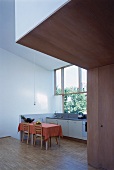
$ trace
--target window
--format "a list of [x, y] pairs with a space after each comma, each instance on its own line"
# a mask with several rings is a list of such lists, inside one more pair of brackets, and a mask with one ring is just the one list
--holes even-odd
[[61, 69], [57, 69], [59, 70], [56, 70], [56, 81], [55, 79], [56, 83], [56, 94], [61, 94], [62, 93], [61, 82]]
[[70, 93], [79, 91], [79, 80], [78, 67], [74, 66], [71, 66], [64, 68], [64, 93]]
[[56, 70], [55, 71], [55, 85], [56, 89], [55, 91], [55, 95], [62, 95], [62, 97], [63, 103], [62, 101], [63, 107], [63, 112], [66, 113], [74, 113], [76, 114], [80, 112], [85, 113], [87, 113], [87, 72], [86, 70], [79, 67], [72, 65], [74, 66], [70, 66], [66, 67]]
[[85, 69], [81, 69], [82, 76], [81, 83], [82, 89], [83, 91], [87, 91], [87, 71]]
[[64, 113], [73, 113], [78, 114], [79, 112], [86, 113], [87, 104], [87, 100], [86, 95], [87, 97], [86, 93], [84, 93], [72, 94], [74, 93], [68, 95], [64, 95]]

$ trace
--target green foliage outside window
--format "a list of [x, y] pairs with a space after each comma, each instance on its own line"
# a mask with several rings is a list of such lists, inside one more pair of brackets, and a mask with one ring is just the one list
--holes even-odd
[[60, 88], [56, 87], [56, 94], [61, 94], [62, 92], [62, 90]]
[[[85, 111], [86, 113], [87, 105], [87, 95], [88, 94], [84, 93], [73, 94], [73, 92], [78, 92], [79, 89], [75, 88], [76, 87], [72, 87], [70, 88], [66, 88], [64, 91], [65, 95], [64, 93], [64, 113], [73, 113], [78, 114], [80, 112], [84, 113]], [[60, 89], [57, 89], [57, 92], [60, 92]], [[61, 93], [56, 93], [59, 94]]]

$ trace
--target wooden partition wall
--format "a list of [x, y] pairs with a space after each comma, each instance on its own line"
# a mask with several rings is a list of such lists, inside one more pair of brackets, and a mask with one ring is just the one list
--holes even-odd
[[87, 152], [88, 150], [88, 163], [93, 166], [99, 168], [99, 167], [103, 168], [107, 170], [114, 170], [114, 64], [97, 68], [89, 70], [88, 73], [88, 147]]

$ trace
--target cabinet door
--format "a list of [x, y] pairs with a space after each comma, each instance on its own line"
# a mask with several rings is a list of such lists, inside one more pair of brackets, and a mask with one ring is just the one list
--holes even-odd
[[51, 123], [58, 124], [58, 120], [56, 119], [54, 119], [46, 118], [46, 122], [49, 123]]
[[78, 139], [82, 139], [82, 121], [73, 121], [69, 120], [69, 137], [78, 138]]
[[61, 125], [62, 129], [63, 136], [69, 136], [69, 121], [67, 120], [62, 120], [58, 119], [58, 124]]

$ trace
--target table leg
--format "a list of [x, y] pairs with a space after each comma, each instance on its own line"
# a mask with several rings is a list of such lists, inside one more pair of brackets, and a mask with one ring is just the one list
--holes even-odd
[[32, 146], [33, 144], [33, 134], [30, 134], [30, 142]]
[[22, 137], [23, 133], [24, 132], [20, 131], [20, 141], [22, 141]]
[[46, 140], [46, 151], [48, 148], [48, 140]]

